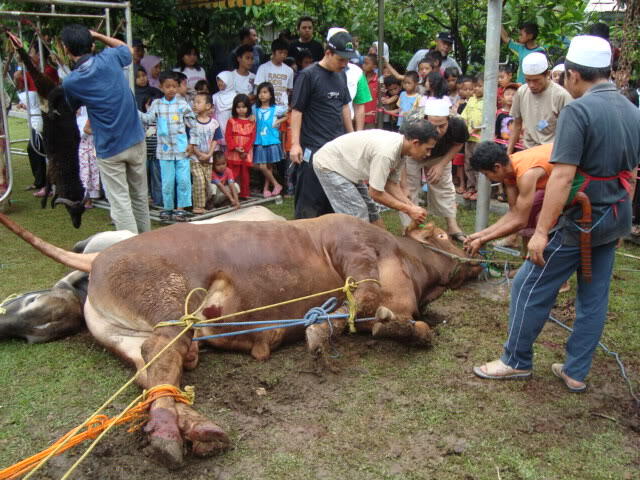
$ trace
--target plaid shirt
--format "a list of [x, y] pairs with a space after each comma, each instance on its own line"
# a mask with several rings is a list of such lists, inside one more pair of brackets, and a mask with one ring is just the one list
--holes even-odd
[[188, 137], [185, 129], [194, 125], [196, 117], [190, 106], [183, 98], [176, 96], [173, 100], [169, 101], [164, 98], [156, 99], [151, 105], [146, 114], [140, 111], [140, 116], [145, 125], [156, 123], [157, 129], [157, 151], [156, 155], [159, 160], [164, 160], [185, 159], [188, 146]]

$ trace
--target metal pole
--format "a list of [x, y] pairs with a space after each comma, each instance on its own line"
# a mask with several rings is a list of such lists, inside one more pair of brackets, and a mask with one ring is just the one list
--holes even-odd
[[[28, 81], [27, 76], [27, 70], [26, 66], [18, 56], [19, 61], [22, 67], [22, 73], [24, 90], [25, 98], [25, 103], [27, 114], [27, 124], [29, 131], [32, 127], [31, 118], [32, 117], [31, 110], [31, 99], [29, 93]], [[18, 31], [19, 37], [24, 46], [23, 34], [21, 22], [18, 19]]]
[[92, 14], [83, 14], [61, 13], [33, 12], [11, 11], [0, 11], [0, 16], [11, 16], [24, 17], [28, 16], [41, 17], [52, 17], [59, 18], [57, 17], [76, 18], [97, 18], [101, 19], [104, 18], [104, 15]]
[[[2, 170], [2, 162], [6, 168], [7, 180], [7, 190], [4, 192], [0, 192], [0, 209], [2, 209], [2, 203], [10, 196], [13, 185], [13, 175], [11, 161], [11, 150], [9, 140], [9, 134], [7, 116], [7, 106], [5, 102], [5, 95], [4, 74], [0, 74], [0, 107], [2, 111], [0, 112], [2, 124], [2, 130], [0, 133], [0, 151], [3, 151], [4, 162], [0, 161], [0, 177], [3, 177], [1, 170]], [[2, 56], [2, 52], [0, 49], [0, 65], [4, 64]]]
[[122, 8], [120, 9], [128, 8], [131, 4], [128, 2], [119, 3], [109, 2], [94, 1], [72, 0], [21, 0], [25, 3], [47, 4], [52, 6], [56, 5], [67, 6], [72, 6], [96, 8]]
[[[128, 3], [125, 11], [126, 33], [126, 42], [129, 48], [132, 48], [132, 34], [131, 13], [131, 9]], [[135, 85], [133, 62], [127, 68], [130, 87], [133, 92]]]
[[110, 13], [110, 9], [108, 8], [106, 8], [104, 12], [106, 21], [106, 35], [110, 37], [111, 36], [111, 32]]
[[[43, 48], [43, 43], [40, 35], [41, 34], [37, 35], [38, 47], [39, 55], [40, 67], [40, 71], [44, 73], [45, 65], [44, 53]], [[37, 22], [37, 28], [39, 33], [41, 33], [41, 23], [39, 19]]]
[[384, 0], [378, 0], [378, 46], [377, 50], [378, 60], [378, 81], [377, 106], [378, 111], [377, 114], [377, 128], [382, 129], [384, 125], [384, 114], [382, 111], [382, 89], [384, 84], [382, 83], [384, 67]]
[[[486, 39], [485, 54], [483, 126], [481, 137], [481, 141], [493, 141], [495, 137], [494, 129], [497, 106], [497, 83], [500, 46], [500, 34], [502, 22], [502, 0], [488, 0]], [[490, 181], [483, 175], [479, 173], [478, 182], [478, 196], [476, 208], [475, 230], [479, 231], [487, 227], [488, 221], [491, 188]]]

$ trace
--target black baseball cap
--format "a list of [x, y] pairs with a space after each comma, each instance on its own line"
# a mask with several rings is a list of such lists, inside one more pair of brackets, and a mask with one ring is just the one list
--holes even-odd
[[437, 37], [437, 39], [445, 42], [453, 44], [454, 42], [454, 38], [450, 32], [444, 31], [445, 32], [440, 32]]
[[144, 45], [143, 41], [139, 39], [133, 39], [132, 42], [132, 47], [139, 47], [146, 48], [146, 45]]
[[349, 59], [358, 57], [353, 44], [352, 37], [347, 30], [340, 28], [334, 27], [329, 29], [327, 36], [327, 47], [335, 53], [344, 58]]

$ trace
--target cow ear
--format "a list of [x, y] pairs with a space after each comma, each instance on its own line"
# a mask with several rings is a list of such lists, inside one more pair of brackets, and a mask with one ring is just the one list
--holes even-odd
[[414, 220], [409, 226], [406, 231], [406, 236], [407, 236], [421, 243], [427, 243], [427, 240], [433, 236], [435, 229], [434, 223], [429, 223], [425, 225], [420, 225]]

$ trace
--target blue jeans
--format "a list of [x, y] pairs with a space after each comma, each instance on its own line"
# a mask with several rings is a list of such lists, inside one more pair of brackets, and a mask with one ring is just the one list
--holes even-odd
[[177, 208], [192, 207], [191, 186], [190, 159], [177, 159], [175, 160], [159, 160], [161, 173], [163, 206], [167, 210], [174, 210], [174, 191], [177, 191]]
[[[554, 305], [559, 288], [580, 266], [580, 247], [562, 245], [562, 231], [554, 232], [544, 252], [545, 264], [542, 268], [527, 260], [519, 270], [514, 280], [511, 291], [508, 338], [504, 345], [504, 350], [501, 360], [511, 368], [528, 370], [532, 368], [533, 352], [533, 344], [545, 324]], [[610, 282], [614, 262], [616, 242], [606, 244], [592, 248], [592, 282], [585, 282], [578, 274], [578, 286], [576, 302], [576, 318], [573, 326], [574, 330], [566, 343], [566, 357], [563, 370], [570, 377], [578, 381], [583, 381], [590, 370], [593, 354], [601, 337], [607, 313]]]

